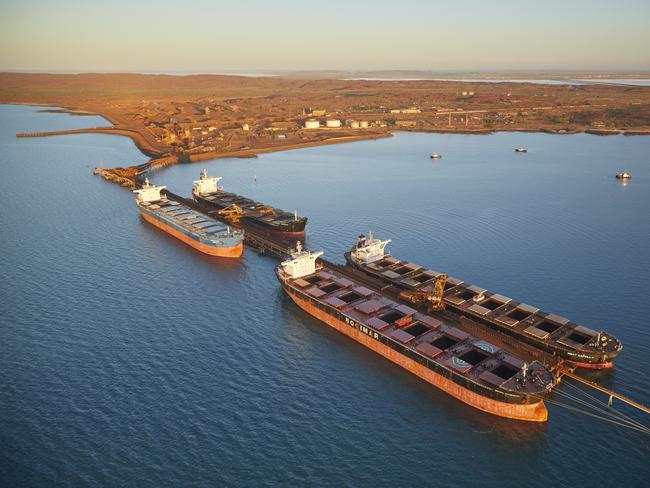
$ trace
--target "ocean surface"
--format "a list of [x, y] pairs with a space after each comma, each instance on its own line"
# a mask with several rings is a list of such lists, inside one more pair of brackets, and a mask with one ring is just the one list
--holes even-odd
[[[629, 487], [644, 486], [650, 476], [650, 436], [549, 404], [549, 421], [542, 425], [499, 419], [464, 405], [303, 313], [284, 295], [273, 274], [276, 261], [247, 249], [239, 262], [209, 258], [142, 221], [129, 191], [91, 175], [101, 159], [107, 167], [146, 161], [129, 138], [96, 134], [17, 139], [14, 133], [104, 125], [103, 118], [41, 112], [39, 107], [0, 106], [0, 305], [0, 485], [9, 487], [98, 486], [332, 486]], [[640, 137], [514, 133], [467, 135], [399, 133], [392, 138], [267, 154], [255, 159], [230, 159], [175, 166], [152, 174], [152, 181], [186, 195], [203, 167], [221, 177], [225, 188], [310, 217], [308, 247], [325, 250], [327, 258], [339, 261], [361, 231], [392, 239], [391, 253], [617, 335], [625, 345], [612, 371], [590, 373], [590, 377], [647, 405], [650, 401], [650, 217], [650, 138]], [[626, 186], [613, 177], [626, 168], [634, 177]], [[616, 407], [648, 423], [648, 419], [615, 401]], [[528, 147], [528, 154], [513, 153], [517, 146]], [[432, 151], [444, 155], [442, 160], [429, 160]]]

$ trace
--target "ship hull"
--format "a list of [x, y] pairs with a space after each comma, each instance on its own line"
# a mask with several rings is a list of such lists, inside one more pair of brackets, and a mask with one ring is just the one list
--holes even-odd
[[579, 368], [591, 369], [598, 370], [609, 369], [613, 368], [613, 362], [609, 361], [610, 362], [592, 363], [581, 362], [571, 361], [567, 362], [572, 366]]
[[269, 237], [273, 237], [288, 240], [300, 240], [304, 241], [305, 235], [304, 225], [302, 230], [286, 230], [273, 228], [269, 226], [263, 225], [254, 219], [253, 219], [247, 217], [242, 220], [242, 226], [245, 230], [250, 229]]
[[156, 218], [155, 216], [151, 215], [146, 211], [141, 209], [141, 214], [144, 219], [151, 224], [169, 234], [175, 237], [186, 244], [203, 253], [212, 256], [230, 258], [239, 258], [243, 253], [243, 241], [231, 246], [214, 246], [205, 244], [192, 238], [180, 231]]
[[548, 412], [542, 400], [532, 403], [510, 403], [488, 398], [464, 387], [405, 356], [369, 336], [358, 329], [333, 316], [291, 291], [287, 285], [283, 284], [284, 289], [290, 297], [301, 309], [345, 335], [363, 345], [457, 399], [479, 410], [498, 416], [510, 419], [535, 422], [545, 422], [548, 417]]

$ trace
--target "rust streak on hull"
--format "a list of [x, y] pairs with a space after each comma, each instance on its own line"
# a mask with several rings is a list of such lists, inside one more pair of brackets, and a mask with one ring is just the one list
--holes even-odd
[[591, 369], [598, 370], [609, 369], [613, 368], [613, 362], [595, 363], [576, 362], [572, 361], [567, 361], [567, 363], [573, 366], [580, 368]]

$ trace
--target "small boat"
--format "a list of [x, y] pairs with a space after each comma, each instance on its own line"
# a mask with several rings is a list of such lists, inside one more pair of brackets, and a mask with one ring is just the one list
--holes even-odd
[[440, 159], [443, 157], [440, 154], [434, 153], [432, 154], [431, 154], [430, 158], [433, 159]]
[[523, 147], [517, 147], [519, 148], [515, 148], [515, 152], [520, 153], [526, 153], [527, 151], [527, 149]]
[[615, 177], [618, 179], [626, 180], [631, 178], [631, 174], [630, 174], [626, 171], [624, 171], [624, 172], [616, 174]]

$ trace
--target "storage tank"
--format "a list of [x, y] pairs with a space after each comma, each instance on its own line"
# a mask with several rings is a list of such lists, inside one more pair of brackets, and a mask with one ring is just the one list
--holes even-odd
[[304, 125], [305, 129], [317, 129], [320, 127], [320, 123], [318, 120], [314, 119], [309, 119], [304, 122]]
[[337, 128], [341, 127], [341, 121], [337, 119], [327, 119], [326, 122], [326, 127], [331, 128]]

